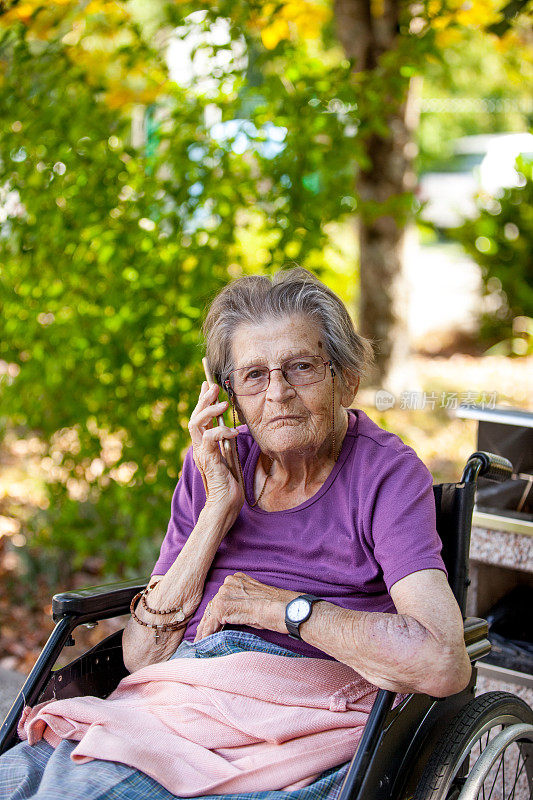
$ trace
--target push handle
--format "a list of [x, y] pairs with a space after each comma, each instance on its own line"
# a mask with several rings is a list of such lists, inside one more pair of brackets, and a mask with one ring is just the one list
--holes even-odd
[[496, 482], [503, 482], [512, 478], [513, 474], [513, 467], [511, 462], [506, 458], [502, 456], [484, 451], [477, 451], [470, 456], [463, 472], [462, 481], [467, 482], [477, 481], [480, 476]]

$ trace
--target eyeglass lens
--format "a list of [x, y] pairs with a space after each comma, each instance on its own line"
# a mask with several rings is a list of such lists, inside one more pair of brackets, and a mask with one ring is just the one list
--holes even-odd
[[[304, 386], [324, 380], [326, 364], [320, 357], [298, 357], [287, 361], [280, 365], [281, 372], [288, 383], [293, 386]], [[258, 365], [254, 365], [247, 367], [233, 370], [229, 376], [232, 389], [236, 395], [249, 395], [258, 393], [265, 390], [269, 384], [271, 370], [264, 366]]]

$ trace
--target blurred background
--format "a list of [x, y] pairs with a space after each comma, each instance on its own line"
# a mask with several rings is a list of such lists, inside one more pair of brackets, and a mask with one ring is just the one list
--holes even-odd
[[[201, 384], [201, 321], [212, 296], [233, 277], [300, 264], [313, 270], [345, 301], [359, 330], [375, 342], [376, 366], [355, 404], [414, 448], [438, 481], [458, 481], [466, 459], [476, 448], [476, 423], [455, 415], [458, 404], [533, 409], [533, 133], [531, 3], [520, 0], [321, 0], [188, 2], [157, 0], [18, 0], [2, 0], [0, 16], [0, 668], [28, 672], [51, 630], [50, 603], [54, 591], [149, 573], [166, 529], [171, 497], [188, 443], [187, 423]], [[93, 631], [84, 631], [79, 643], [91, 643]]]

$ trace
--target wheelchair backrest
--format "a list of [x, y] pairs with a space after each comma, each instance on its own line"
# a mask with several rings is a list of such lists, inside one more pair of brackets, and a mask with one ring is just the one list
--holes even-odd
[[466, 598], [469, 581], [468, 574], [470, 539], [475, 490], [476, 486], [474, 482], [462, 482], [464, 483], [438, 484], [433, 486], [436, 509], [437, 530], [443, 545], [442, 555], [448, 574], [448, 580], [464, 618], [466, 610]]

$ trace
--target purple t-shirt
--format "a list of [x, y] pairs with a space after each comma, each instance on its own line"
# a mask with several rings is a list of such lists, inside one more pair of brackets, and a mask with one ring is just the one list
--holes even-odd
[[[338, 459], [326, 481], [314, 496], [292, 509], [268, 512], [245, 503], [233, 526], [222, 541], [207, 574], [202, 601], [186, 628], [184, 639], [192, 642], [207, 603], [213, 598], [227, 575], [240, 571], [265, 584], [302, 593], [311, 593], [347, 609], [396, 613], [389, 591], [395, 582], [416, 571], [433, 568], [446, 571], [440, 554], [441, 543], [436, 530], [436, 516], [431, 474], [412, 448], [404, 444], [399, 437], [379, 427], [362, 410], [349, 410], [349, 425]], [[165, 574], [174, 562], [194, 526], [205, 503], [205, 494], [202, 479], [194, 463], [191, 447], [185, 457], [182, 473], [173, 497], [168, 530], [152, 574]], [[260, 450], [245, 425], [239, 428], [238, 444], [248, 499], [254, 498], [253, 479]], [[331, 658], [321, 650], [277, 632], [240, 625], [224, 626], [246, 631], [306, 656]]]

